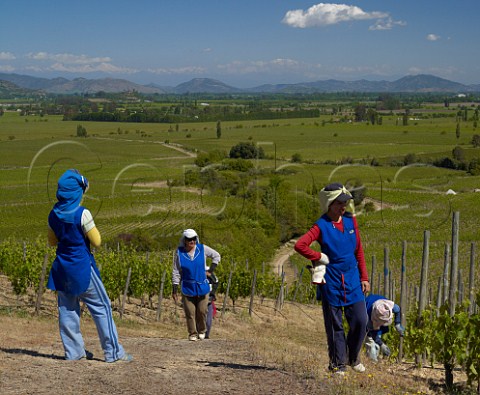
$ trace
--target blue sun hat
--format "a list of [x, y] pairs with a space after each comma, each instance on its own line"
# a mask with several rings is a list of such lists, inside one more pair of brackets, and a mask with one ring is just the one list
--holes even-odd
[[59, 219], [67, 223], [73, 223], [76, 210], [77, 210], [80, 205], [84, 194], [88, 189], [89, 184], [87, 179], [76, 169], [69, 169], [59, 178], [56, 196], [58, 201], [54, 206], [53, 210]]

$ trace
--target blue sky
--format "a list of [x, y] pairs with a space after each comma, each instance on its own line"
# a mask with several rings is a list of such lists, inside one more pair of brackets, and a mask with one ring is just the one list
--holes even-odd
[[241, 89], [268, 83], [294, 83], [329, 79], [352, 80], [362, 79], [392, 81], [404, 76], [425, 73], [467, 84], [480, 84], [480, 22], [480, 0], [449, 1], [443, 0], [364, 0], [349, 2], [320, 3], [315, 1], [257, 0], [102, 0], [71, 1], [67, 0], [3, 0], [0, 4], [0, 72], [23, 74], [46, 77], [124, 78], [137, 83], [174, 86], [194, 78], [214, 78]]

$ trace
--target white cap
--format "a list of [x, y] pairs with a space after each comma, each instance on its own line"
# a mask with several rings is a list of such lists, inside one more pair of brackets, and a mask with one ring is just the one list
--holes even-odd
[[382, 326], [388, 326], [392, 324], [393, 318], [393, 312], [394, 302], [390, 300], [384, 299], [379, 299], [373, 303], [372, 308], [371, 318], [374, 331], [377, 330]]
[[184, 239], [185, 238], [189, 238], [198, 237], [197, 233], [192, 229], [187, 229], [185, 230], [184, 230], [182, 235]]

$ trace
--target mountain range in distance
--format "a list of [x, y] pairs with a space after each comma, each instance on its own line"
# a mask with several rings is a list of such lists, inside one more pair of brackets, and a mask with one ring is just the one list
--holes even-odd
[[230, 86], [218, 80], [207, 78], [196, 78], [173, 87], [161, 86], [154, 84], [142, 85], [123, 79], [106, 78], [96, 79], [77, 78], [70, 80], [61, 77], [51, 79], [18, 74], [0, 73], [0, 94], [31, 91], [59, 94], [93, 94], [99, 92], [114, 93], [134, 91], [145, 94], [176, 94], [199, 93], [228, 94], [253, 93], [306, 94], [321, 93], [357, 92], [384, 93], [467, 93], [480, 92], [480, 84], [466, 85], [431, 75], [423, 74], [407, 76], [394, 81], [369, 81], [364, 79], [353, 81], [342, 81], [333, 79], [299, 83], [285, 84], [267, 84], [245, 89]]

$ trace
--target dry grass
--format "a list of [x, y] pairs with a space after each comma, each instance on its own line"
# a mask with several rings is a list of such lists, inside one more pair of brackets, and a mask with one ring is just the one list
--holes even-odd
[[[323, 320], [320, 306], [285, 303], [280, 312], [276, 311], [274, 301], [268, 300], [255, 302], [252, 317], [248, 312], [248, 301], [238, 301], [234, 312], [230, 304], [222, 317], [221, 309], [223, 301], [220, 297], [216, 304], [219, 310], [212, 329], [212, 338], [237, 343], [247, 351], [251, 363], [258, 366], [279, 369], [292, 374], [314, 388], [322, 388], [329, 394], [434, 394], [443, 393], [443, 370], [429, 368], [417, 369], [411, 363], [397, 364], [384, 359], [375, 365], [363, 357], [367, 370], [365, 374], [358, 374], [350, 370], [346, 376], [338, 377], [327, 370], [328, 360], [326, 339], [323, 326]], [[155, 321], [156, 311], [140, 306], [140, 301], [131, 300], [127, 306], [122, 321], [118, 317], [118, 310], [115, 314], [120, 336], [152, 338], [185, 339], [186, 335], [183, 312], [180, 306], [175, 306], [170, 299], [165, 299], [160, 323]], [[34, 298], [30, 295], [18, 299], [13, 296], [4, 278], [0, 283], [0, 305], [2, 316], [0, 320], [0, 326], [13, 328], [17, 325], [28, 325], [36, 333], [57, 331], [57, 325], [54, 295], [48, 290], [45, 295], [44, 307], [38, 317], [34, 315], [34, 310], [31, 303]], [[95, 337], [96, 331], [90, 318], [86, 314], [82, 323], [85, 335]], [[464, 375], [457, 373], [455, 379], [461, 389], [465, 381]]]

